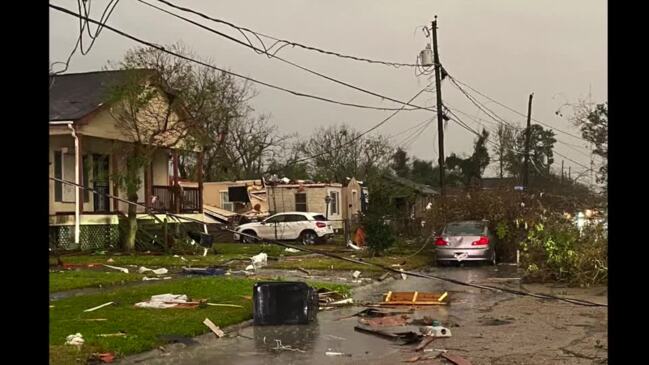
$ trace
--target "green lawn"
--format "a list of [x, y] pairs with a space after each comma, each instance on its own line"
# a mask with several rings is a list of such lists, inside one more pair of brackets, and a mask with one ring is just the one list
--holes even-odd
[[[205, 278], [190, 278], [158, 283], [140, 287], [128, 287], [118, 288], [104, 293], [68, 298], [51, 302], [50, 315], [50, 364], [66, 364], [75, 363], [75, 359], [85, 360], [92, 352], [114, 352], [121, 356], [141, 352], [161, 346], [166, 342], [157, 337], [161, 335], [194, 336], [210, 331], [202, 322], [207, 317], [218, 326], [224, 327], [252, 318], [252, 302], [243, 296], [251, 296], [254, 281], [242, 278], [220, 277], [207, 277]], [[133, 306], [136, 302], [148, 300], [150, 296], [163, 293], [185, 294], [194, 299], [206, 299], [212, 303], [226, 303], [242, 305], [244, 308], [212, 307], [193, 309], [141, 309]], [[79, 332], [83, 335], [85, 342], [79, 353], [74, 346], [64, 346], [66, 336]], [[347, 287], [339, 285], [310, 283], [310, 285], [349, 292]], [[83, 310], [111, 301], [117, 303], [86, 314]], [[127, 332], [127, 337], [100, 337], [99, 334], [117, 333], [121, 331]], [[105, 321], [85, 321], [92, 318], [108, 319]]]
[[120, 284], [125, 282], [142, 280], [143, 275], [136, 273], [130, 273], [128, 274], [121, 272], [86, 270], [71, 270], [59, 272], [59, 271], [49, 273], [49, 292], [55, 292], [79, 288], [105, 286]]
[[[114, 266], [127, 265], [133, 265], [144, 266], [152, 268], [159, 267], [164, 267], [201, 266], [218, 265], [231, 259], [247, 259], [251, 256], [263, 252], [272, 257], [299, 255], [304, 253], [294, 253], [286, 252], [284, 247], [270, 244], [253, 244], [223, 243], [221, 244], [215, 244], [213, 250], [210, 251], [207, 256], [197, 255], [177, 255], [180, 257], [174, 257], [174, 255], [150, 255], [144, 254], [122, 255], [112, 255], [108, 253], [104, 255], [78, 255], [62, 256], [61, 259], [64, 263], [74, 264], [105, 263], [110, 258], [112, 258]], [[182, 256], [186, 261], [181, 260]]]
[[[327, 257], [318, 256], [320, 257], [309, 257], [305, 258], [280, 261], [269, 265], [270, 268], [281, 269], [292, 269], [303, 268], [307, 270], [356, 270], [374, 272], [380, 272], [385, 271], [378, 267], [359, 264]], [[402, 268], [405, 270], [410, 270], [430, 265], [433, 261], [432, 257], [428, 255], [417, 255], [412, 257], [400, 256], [392, 256], [368, 258], [363, 258], [364, 261], [383, 265], [393, 267], [394, 264], [401, 264], [405, 261], [406, 263], [401, 266], [395, 266], [396, 269]]]

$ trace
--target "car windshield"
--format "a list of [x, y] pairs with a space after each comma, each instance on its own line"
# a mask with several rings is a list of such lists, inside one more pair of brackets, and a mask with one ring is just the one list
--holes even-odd
[[478, 236], [483, 234], [485, 225], [481, 222], [459, 222], [455, 223], [449, 223], [446, 227], [445, 231], [447, 235], [454, 236]]
[[325, 216], [321, 215], [314, 215], [313, 218], [315, 221], [325, 221], [327, 220]]

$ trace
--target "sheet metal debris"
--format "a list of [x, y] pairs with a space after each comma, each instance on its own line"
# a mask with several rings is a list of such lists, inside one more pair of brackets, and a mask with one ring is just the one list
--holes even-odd
[[326, 351], [325, 354], [327, 356], [340, 356], [351, 357], [352, 355], [347, 353], [337, 352]]
[[452, 336], [451, 331], [447, 328], [440, 326], [425, 326], [420, 328], [420, 331], [423, 335], [427, 336], [440, 337], [450, 337]]
[[223, 275], [226, 273], [226, 270], [222, 268], [211, 267], [203, 268], [193, 268], [183, 267], [183, 270], [182, 268], [184, 274], [197, 275], [204, 275], [208, 276]]
[[353, 330], [360, 332], [375, 335], [387, 339], [395, 341], [400, 341], [403, 345], [408, 344], [419, 342], [423, 335], [411, 331], [405, 332], [396, 332], [396, 333], [379, 330], [362, 326], [355, 326]]
[[138, 268], [138, 273], [142, 274], [147, 272], [151, 272], [157, 275], [163, 275], [168, 273], [168, 271], [166, 268], [152, 269], [142, 266]]
[[205, 301], [190, 301], [186, 295], [166, 294], [152, 295], [149, 301], [141, 302], [136, 303], [134, 306], [140, 308], [152, 308], [156, 309], [177, 308], [195, 308], [205, 303]]

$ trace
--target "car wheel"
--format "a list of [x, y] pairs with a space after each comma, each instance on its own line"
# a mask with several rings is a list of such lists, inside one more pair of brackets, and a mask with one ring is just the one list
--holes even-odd
[[[242, 235], [241, 238], [241, 242], [244, 243], [254, 243], [258, 241], [258, 239]], [[251, 235], [257, 237], [256, 233], [253, 231], [245, 231], [241, 233]]]
[[317, 235], [314, 232], [310, 231], [305, 231], [301, 233], [300, 238], [302, 244], [306, 245], [310, 245], [315, 243], [317, 239]]

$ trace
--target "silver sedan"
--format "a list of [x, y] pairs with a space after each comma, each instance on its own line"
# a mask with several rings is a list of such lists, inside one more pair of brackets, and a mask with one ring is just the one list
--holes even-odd
[[438, 263], [450, 262], [473, 261], [487, 261], [494, 265], [496, 264], [495, 242], [495, 236], [490, 232], [487, 221], [461, 221], [459, 222], [452, 222], [447, 224], [439, 237], [437, 237], [435, 242], [436, 256]]

